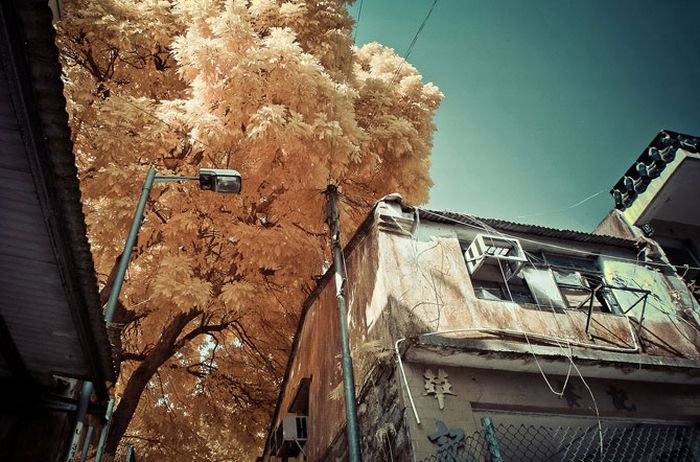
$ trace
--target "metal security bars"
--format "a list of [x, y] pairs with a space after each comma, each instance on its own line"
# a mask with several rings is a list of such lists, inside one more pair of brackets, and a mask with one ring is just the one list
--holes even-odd
[[660, 461], [669, 462], [700, 461], [700, 433], [697, 425], [654, 425], [640, 424], [629, 426], [604, 425], [601, 430], [596, 424], [589, 427], [550, 427], [526, 425], [486, 425], [485, 430], [465, 437], [456, 445], [451, 443], [449, 451], [436, 445], [436, 454], [424, 459], [423, 462], [538, 462], [544, 461], [561, 462], [602, 462], [625, 461], [643, 462]]

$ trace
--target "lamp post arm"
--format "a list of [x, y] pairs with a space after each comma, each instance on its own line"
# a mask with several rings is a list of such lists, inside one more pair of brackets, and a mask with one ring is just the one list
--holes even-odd
[[160, 175], [155, 176], [155, 181], [160, 182], [181, 182], [189, 180], [198, 180], [201, 178], [198, 176], [180, 176]]
[[155, 169], [152, 165], [149, 169], [144, 182], [139, 200], [119, 264], [113, 287], [110, 292], [105, 313], [105, 321], [108, 326], [112, 321], [123, 282], [133, 248], [135, 244], [142, 221], [145, 207], [155, 178]]

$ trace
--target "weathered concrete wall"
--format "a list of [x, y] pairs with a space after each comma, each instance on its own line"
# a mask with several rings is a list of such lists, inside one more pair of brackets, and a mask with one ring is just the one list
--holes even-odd
[[619, 237], [627, 239], [636, 239], [642, 234], [634, 231], [636, 231], [636, 229], [629, 226], [625, 221], [622, 212], [613, 209], [596, 227], [593, 232], [595, 234]]
[[[498, 337], [522, 345], [524, 338], [511, 335], [507, 338], [491, 333], [478, 332], [483, 329], [518, 331], [556, 339], [566, 345], [567, 341], [619, 353], [634, 348], [636, 323], [624, 316], [594, 311], [589, 337], [585, 331], [587, 316], [586, 310], [561, 309], [502, 301], [481, 300], [475, 296], [460, 243], [473, 240], [478, 231], [467, 228], [428, 222], [417, 225], [409, 212], [393, 219], [378, 219], [373, 228], [360, 240], [347, 257], [348, 279], [347, 283], [348, 313], [357, 389], [366, 384], [369, 371], [381, 360], [390, 356], [396, 340], [421, 334], [456, 329], [472, 330], [451, 337], [493, 339]], [[297, 347], [287, 382], [281, 397], [280, 418], [286, 414], [302, 378], [311, 377], [308, 429], [310, 437], [304, 450], [311, 461], [324, 460], [328, 448], [333, 448], [329, 454], [340, 457], [345, 421], [341, 384], [340, 351], [334, 280], [327, 277], [317, 296], [309, 305], [297, 341]], [[603, 260], [602, 265], [611, 282], [621, 275], [639, 281], [657, 294], [647, 308], [642, 341], [645, 354], [673, 357], [697, 358], [699, 341], [694, 319], [678, 321], [676, 313], [682, 310], [664, 278], [660, 274], [640, 266], [620, 266], [619, 257], [634, 260], [638, 256], [634, 250], [590, 243], [563, 241], [541, 236], [531, 237], [537, 242], [617, 257]], [[379, 411], [388, 409], [395, 403], [390, 397], [378, 394], [376, 400]], [[469, 415], [468, 402], [463, 401], [453, 419]], [[375, 415], [377, 410], [366, 405], [360, 425], [366, 425], [365, 416]], [[542, 393], [542, 379], [538, 376], [524, 374], [536, 382], [537, 393]], [[433, 422], [415, 430], [425, 433], [435, 431]], [[376, 431], [363, 430], [363, 438], [375, 436]], [[500, 398], [494, 395], [488, 402], [498, 405]], [[638, 319], [641, 314], [636, 307], [630, 314]], [[422, 388], [420, 374], [413, 385]], [[419, 436], [409, 435], [411, 440], [419, 440], [425, 436]], [[605, 361], [606, 351], [601, 350], [600, 360]], [[471, 377], [459, 383], [471, 384]], [[531, 247], [537, 243], [522, 241]], [[380, 207], [378, 215], [387, 212]], [[533, 363], [530, 373], [537, 371]]]
[[[364, 386], [358, 395], [358, 412], [361, 452], [364, 460], [371, 461], [406, 461], [411, 460], [411, 445], [408, 429], [406, 411], [400, 392], [401, 383], [398, 377], [398, 370], [391, 360], [381, 364], [368, 376]], [[348, 460], [346, 432], [344, 427], [321, 460], [342, 462]]]
[[[600, 312], [593, 313], [590, 329], [591, 339], [585, 332], [587, 313], [586, 309], [563, 309], [555, 310], [550, 307], [501, 301], [482, 300], [476, 297], [460, 246], [460, 241], [471, 241], [478, 232], [425, 222], [414, 238], [406, 235], [379, 233], [379, 267], [384, 279], [391, 282], [386, 284], [386, 298], [390, 303], [392, 321], [403, 327], [400, 337], [393, 335], [394, 339], [424, 333], [457, 329], [475, 329], [472, 333], [452, 334], [467, 337], [492, 336], [475, 331], [481, 328], [520, 331], [613, 350], [629, 350], [635, 346], [635, 339], [630, 329], [636, 329], [641, 315], [641, 303], [630, 312], [631, 324], [625, 316]], [[694, 324], [677, 319], [676, 314], [684, 309], [672, 292], [663, 275], [642, 265], [601, 257], [601, 263], [609, 283], [625, 281], [631, 287], [639, 287], [653, 291], [646, 306], [643, 335], [644, 351], [651, 354], [694, 358], [700, 356], [698, 330]], [[593, 253], [601, 253], [634, 261], [637, 257], [634, 251], [580, 243], [557, 241], [540, 237], [530, 237], [534, 240]], [[371, 327], [382, 312], [378, 305], [373, 305], [373, 311], [367, 313], [367, 325]], [[616, 291], [625, 310], [635, 302], [624, 291]], [[531, 247], [536, 244], [523, 242]]]
[[[286, 415], [302, 378], [310, 377], [308, 428], [309, 439], [304, 449], [310, 461], [323, 460], [322, 456], [345, 424], [344, 403], [342, 392], [342, 372], [340, 364], [340, 342], [334, 278], [327, 278], [316, 299], [311, 303], [304, 318], [293, 363], [287, 383], [282, 393], [280, 417]], [[371, 233], [364, 237], [346, 258], [347, 271], [349, 276], [346, 287], [349, 320], [356, 384], [358, 391], [365, 380], [365, 375], [375, 363], [376, 352], [366, 333], [365, 310], [372, 300], [377, 280], [377, 243], [375, 234]]]
[[[480, 369], [445, 367], [428, 364], [408, 363], [405, 368], [409, 386], [412, 390], [421, 422], [418, 426], [412, 412], [406, 412], [413, 442], [414, 460], [422, 460], [436, 453], [436, 446], [428, 440], [428, 435], [436, 431], [436, 421], [441, 420], [450, 428], [461, 428], [468, 435], [481, 429], [480, 416], [492, 416], [496, 422], [508, 422], [514, 415], [541, 416], [549, 426], [557, 426], [557, 420], [568, 420], [569, 425], [577, 421], [587, 425], [594, 425], [596, 421], [594, 399], [602, 420], [614, 419], [626, 422], [691, 422], [700, 420], [700, 386], [595, 379], [588, 377], [585, 383], [591, 388], [590, 393], [574, 370], [569, 380], [566, 393], [560, 397], [551, 392], [540, 374], [528, 374]], [[436, 395], [425, 393], [425, 373], [428, 368], [434, 375], [441, 369], [445, 372], [453, 394], [444, 395], [444, 409], [440, 409]], [[555, 391], [560, 391], [567, 377], [550, 375], [548, 379]], [[533, 424], [532, 419], [525, 418], [525, 423]]]

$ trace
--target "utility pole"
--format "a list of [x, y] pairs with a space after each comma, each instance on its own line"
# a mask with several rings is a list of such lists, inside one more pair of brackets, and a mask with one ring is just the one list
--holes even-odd
[[352, 360], [349, 342], [348, 324], [345, 295], [345, 285], [347, 278], [345, 264], [340, 241], [340, 234], [339, 215], [337, 206], [338, 192], [336, 185], [329, 185], [325, 191], [326, 199], [326, 221], [329, 225], [335, 273], [336, 294], [339, 319], [342, 361], [343, 380], [347, 429], [348, 449], [350, 462], [361, 462], [359, 435], [357, 416], [357, 408]]

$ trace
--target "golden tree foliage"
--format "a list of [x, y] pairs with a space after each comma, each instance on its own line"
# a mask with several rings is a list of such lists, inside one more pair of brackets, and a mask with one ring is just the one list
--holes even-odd
[[160, 174], [196, 175], [199, 167], [235, 168], [243, 174], [243, 190], [241, 196], [217, 195], [188, 182], [155, 184], [114, 321], [121, 330], [123, 361], [115, 393], [119, 400], [107, 449], [113, 455], [123, 439], [136, 445], [142, 460], [247, 460], [259, 449], [281, 381], [301, 303], [330, 258], [323, 213], [324, 191], [330, 182], [338, 186], [344, 198], [342, 230], [349, 237], [375, 200], [396, 190], [413, 203], [427, 200], [433, 116], [443, 96], [434, 85], [422, 83], [419, 73], [392, 50], [375, 43], [356, 48], [350, 38], [353, 21], [341, 0], [274, 1], [156, 0], [70, 0], [59, 28], [59, 44], [63, 53], [67, 97], [92, 248], [106, 299], [147, 167], [154, 164]]

